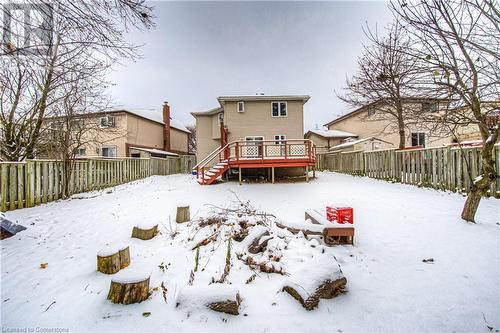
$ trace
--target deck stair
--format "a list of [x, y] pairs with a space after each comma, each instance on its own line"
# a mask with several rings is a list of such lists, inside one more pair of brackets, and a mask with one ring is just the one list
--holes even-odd
[[228, 169], [229, 165], [227, 161], [222, 161], [212, 167], [208, 170], [203, 172], [203, 176], [202, 174], [197, 175], [197, 182], [203, 185], [208, 185], [212, 183], [218, 178], [222, 176]]

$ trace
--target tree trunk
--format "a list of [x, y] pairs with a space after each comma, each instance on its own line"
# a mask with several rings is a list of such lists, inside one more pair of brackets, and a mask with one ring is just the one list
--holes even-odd
[[464, 220], [471, 222], [475, 222], [475, 215], [479, 206], [480, 201], [483, 195], [485, 195], [492, 182], [495, 181], [498, 176], [495, 167], [495, 162], [493, 159], [493, 155], [495, 147], [494, 144], [495, 141], [491, 140], [485, 144], [481, 152], [482, 166], [482, 172], [480, 176], [472, 180], [471, 188], [463, 208], [461, 216]]
[[399, 145], [399, 149], [404, 149], [406, 145], [405, 123], [404, 121], [403, 114], [403, 108], [400, 102], [399, 104], [396, 106], [397, 110], [397, 115], [398, 115], [397, 119], [398, 123]]

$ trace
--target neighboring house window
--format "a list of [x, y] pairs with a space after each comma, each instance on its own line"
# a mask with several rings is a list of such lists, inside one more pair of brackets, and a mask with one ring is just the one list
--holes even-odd
[[425, 148], [425, 133], [413, 133], [411, 134], [412, 146], [424, 146]]
[[368, 116], [373, 116], [376, 112], [376, 110], [374, 106], [368, 106], [367, 110]]
[[116, 147], [112, 146], [108, 146], [110, 147], [102, 147], [101, 150], [101, 156], [106, 157], [116, 157]]
[[100, 117], [100, 127], [103, 128], [108, 128], [115, 127], [115, 117], [110, 116]]
[[76, 150], [75, 148], [74, 154], [77, 156], [85, 156], [86, 154], [86, 149], [84, 148], [77, 148]]
[[244, 106], [244, 102], [242, 101], [241, 101], [237, 103], [237, 112], [241, 113], [244, 112], [245, 112]]
[[280, 144], [281, 142], [282, 141], [286, 140], [286, 136], [284, 135], [276, 135], [274, 136], [275, 144]]
[[74, 119], [76, 120], [72, 120], [71, 123], [72, 129], [81, 130], [85, 128], [85, 123], [83, 119]]
[[437, 112], [438, 110], [438, 104], [434, 102], [423, 102], [421, 108], [422, 112]]
[[287, 117], [287, 103], [285, 102], [272, 102], [272, 117]]

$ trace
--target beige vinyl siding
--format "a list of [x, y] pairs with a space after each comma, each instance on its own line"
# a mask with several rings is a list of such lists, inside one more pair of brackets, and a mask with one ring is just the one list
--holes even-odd
[[163, 124], [158, 123], [147, 120], [131, 115], [127, 115], [127, 142], [130, 146], [135, 144], [152, 148], [163, 149]]
[[197, 161], [199, 162], [208, 155], [214, 150], [220, 146], [220, 140], [213, 139], [213, 118], [217, 119], [217, 115], [210, 115], [206, 116], [196, 116], [196, 127], [197, 147], [197, 151], [196, 155], [197, 157]]
[[303, 138], [303, 101], [287, 101], [287, 117], [272, 117], [272, 101], [245, 101], [245, 112], [237, 112], [236, 102], [226, 102], [224, 105], [224, 122], [228, 129], [228, 141], [234, 141], [241, 140], [248, 136], [262, 136], [267, 140], [274, 140], [274, 135], [285, 135], [287, 139], [299, 139]]
[[186, 152], [187, 154], [188, 148], [188, 143], [187, 145], [188, 137], [188, 133], [179, 130], [174, 128], [171, 128], [170, 134], [170, 138], [171, 142], [170, 145], [170, 149], [177, 152]]

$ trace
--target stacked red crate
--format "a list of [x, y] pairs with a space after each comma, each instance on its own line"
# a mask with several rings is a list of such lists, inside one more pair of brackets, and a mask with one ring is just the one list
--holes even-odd
[[328, 220], [332, 222], [336, 222], [341, 224], [350, 223], [348, 224], [353, 224], [353, 208], [344, 206], [340, 207], [332, 206], [334, 205], [330, 205], [326, 207], [326, 215]]

